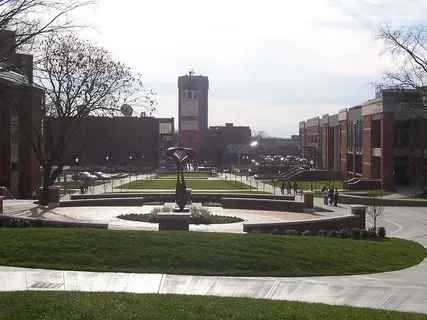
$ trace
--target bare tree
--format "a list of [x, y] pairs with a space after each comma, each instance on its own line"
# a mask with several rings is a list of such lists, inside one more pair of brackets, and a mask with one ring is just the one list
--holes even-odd
[[84, 26], [71, 17], [69, 14], [77, 9], [91, 5], [96, 4], [98, 0], [71, 0], [67, 1], [51, 0], [0, 0], [0, 30], [9, 30], [13, 32], [2, 32], [2, 38], [0, 42], [0, 69], [7, 69], [14, 66], [7, 58], [17, 50], [24, 51], [33, 45], [36, 39], [50, 34], [54, 32], [69, 31], [73, 29], [78, 29]]
[[101, 185], [103, 186], [102, 187], [104, 191], [104, 193], [108, 193], [107, 192], [110, 186], [110, 183], [105, 183]]
[[[421, 25], [405, 26], [398, 28], [393, 28], [389, 23], [385, 22], [380, 25], [376, 38], [383, 43], [383, 47], [382, 54], [392, 57], [395, 63], [395, 68], [384, 72], [382, 81], [378, 84], [382, 87], [396, 90], [402, 94], [396, 99], [402, 108], [397, 111], [408, 119], [417, 119], [417, 135], [419, 138], [419, 145], [413, 147], [419, 150], [417, 155], [421, 162], [419, 167], [422, 184], [424, 184], [424, 159], [425, 141], [427, 137], [427, 132], [426, 127], [427, 121], [427, 25]], [[401, 137], [396, 136], [395, 140], [398, 145], [402, 141]], [[401, 134], [396, 131], [396, 135]]]
[[373, 226], [376, 230], [377, 223], [377, 219], [383, 215], [384, 213], [384, 206], [379, 203], [378, 199], [382, 199], [382, 191], [380, 190], [370, 190], [369, 194], [367, 195], [369, 196], [371, 205], [367, 206], [366, 212], [373, 220]]
[[80, 149], [76, 154], [70, 154], [66, 152], [68, 146], [76, 139], [75, 135], [81, 127], [82, 121], [89, 116], [100, 116], [115, 115], [124, 103], [140, 103], [154, 110], [153, 92], [144, 90], [140, 75], [132, 73], [130, 69], [120, 62], [116, 62], [106, 50], [98, 47], [71, 34], [55, 34], [43, 42], [41, 49], [43, 58], [37, 68], [37, 81], [45, 90], [46, 97], [41, 113], [47, 116], [42, 123], [35, 121], [25, 129], [25, 137], [29, 142], [43, 170], [43, 183], [42, 204], [48, 203], [48, 186], [52, 185], [66, 164], [73, 162], [74, 157], [79, 156], [96, 132], [85, 132], [85, 136], [79, 141]]
[[257, 140], [265, 139], [270, 138], [270, 137], [267, 132], [266, 132], [262, 130], [257, 130], [259, 131], [252, 131], [252, 139]]

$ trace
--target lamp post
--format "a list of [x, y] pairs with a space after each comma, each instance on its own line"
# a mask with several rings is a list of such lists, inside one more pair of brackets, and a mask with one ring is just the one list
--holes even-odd
[[[310, 170], [313, 170], [314, 161], [312, 159], [310, 162]], [[311, 191], [313, 191], [313, 182], [311, 179]]]
[[112, 191], [113, 193], [113, 187], [112, 176], [109, 172], [109, 156], [105, 156], [107, 157], [105, 158], [107, 163], [107, 173], [110, 174], [110, 182]]
[[78, 186], [79, 173], [78, 170], [78, 166], [79, 158], [76, 157], [75, 159], [76, 169], [76, 182]]
[[[144, 171], [145, 173], [144, 165], [144, 161], [145, 157], [146, 156], [142, 155], [143, 170], [142, 177], [142, 184], [144, 181]], [[151, 174], [150, 172], [150, 176], [151, 178]]]
[[132, 156], [129, 156], [129, 161], [130, 159], [129, 164], [129, 173], [130, 181], [129, 185], [130, 187], [131, 181], [131, 164]]

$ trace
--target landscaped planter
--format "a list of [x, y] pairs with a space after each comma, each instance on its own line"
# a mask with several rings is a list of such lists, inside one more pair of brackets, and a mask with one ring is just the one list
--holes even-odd
[[159, 231], [189, 231], [190, 217], [191, 214], [189, 212], [187, 213], [158, 213], [157, 216], [158, 221], [159, 225]]

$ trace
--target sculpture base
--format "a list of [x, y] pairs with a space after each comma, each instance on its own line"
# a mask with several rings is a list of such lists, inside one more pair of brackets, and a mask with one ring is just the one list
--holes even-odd
[[180, 207], [175, 207], [172, 211], [172, 212], [177, 213], [187, 213], [191, 210], [189, 209], [191, 208], [185, 207], [182, 209], [178, 208]]
[[157, 216], [159, 224], [159, 231], [189, 231], [189, 229], [190, 213], [158, 213]]

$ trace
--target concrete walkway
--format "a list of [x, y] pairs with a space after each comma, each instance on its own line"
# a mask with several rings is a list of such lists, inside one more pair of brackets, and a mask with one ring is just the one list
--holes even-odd
[[[155, 274], [109, 273], [28, 269], [9, 267], [0, 267], [0, 291], [35, 290], [48, 290], [113, 291], [135, 293], [169, 293], [262, 298], [280, 300], [291, 300], [404, 311], [427, 313], [427, 259], [418, 265], [408, 269], [392, 272], [366, 275], [333, 277], [283, 278], [261, 277], [256, 278], [240, 277], [210, 277]], [[427, 210], [423, 208], [387, 207], [384, 215], [377, 225], [385, 227], [389, 236], [413, 240], [427, 247]], [[315, 198], [315, 205], [335, 210], [327, 215], [337, 215], [348, 214], [350, 206], [342, 205], [336, 207], [324, 206], [321, 199]], [[8, 209], [21, 210], [34, 206], [32, 202], [16, 201], [7, 203]], [[273, 191], [273, 187], [266, 184], [265, 188]]]
[[[243, 296], [247, 297], [284, 300], [291, 300], [395, 310], [427, 313], [427, 260], [414, 267], [399, 271], [367, 275], [335, 277], [287, 278], [212, 277], [152, 274], [103, 273], [91, 272], [65, 271], [26, 269], [9, 267], [0, 267], [0, 291], [31, 290], [70, 290], [93, 291], [114, 291], [136, 293], [170, 293], [227, 296], [237, 297]], [[423, 208], [387, 208], [383, 219], [379, 219], [379, 225], [385, 226], [389, 236], [405, 238], [427, 245], [427, 211]], [[345, 204], [338, 207], [328, 207], [337, 210], [330, 215], [339, 215], [349, 210]], [[21, 207], [27, 205], [21, 202]]]

